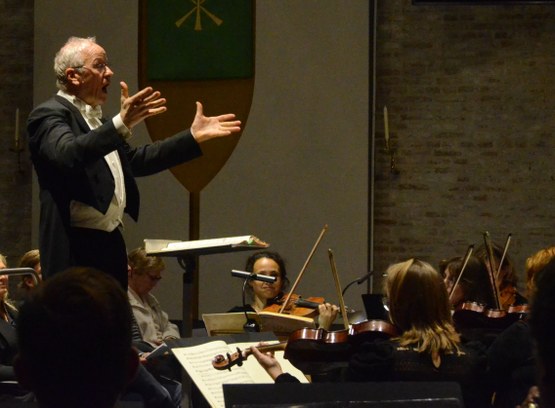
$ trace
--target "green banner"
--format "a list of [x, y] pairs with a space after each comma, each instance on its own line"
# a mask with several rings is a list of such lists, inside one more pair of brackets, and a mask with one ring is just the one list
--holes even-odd
[[147, 6], [147, 76], [149, 80], [194, 80], [240, 78], [252, 78], [254, 74], [254, 61], [253, 18], [254, 9], [252, 0], [149, 0]]

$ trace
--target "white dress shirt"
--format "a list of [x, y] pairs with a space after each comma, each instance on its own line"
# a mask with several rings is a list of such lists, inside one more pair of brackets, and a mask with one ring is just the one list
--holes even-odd
[[[70, 218], [71, 226], [76, 227], [96, 229], [110, 232], [119, 226], [123, 226], [123, 214], [126, 204], [126, 200], [124, 178], [120, 159], [117, 151], [115, 150], [106, 155], [104, 158], [109, 167], [114, 178], [115, 184], [114, 196], [105, 215], [96, 209], [86, 204], [76, 200], [72, 200], [70, 204]], [[77, 97], [60, 90], [57, 95], [65, 98], [75, 106], [80, 112], [92, 131], [102, 125], [101, 119], [102, 113], [100, 106], [92, 107]], [[124, 138], [130, 135], [129, 130], [125, 127], [119, 113], [112, 120], [117, 130]]]

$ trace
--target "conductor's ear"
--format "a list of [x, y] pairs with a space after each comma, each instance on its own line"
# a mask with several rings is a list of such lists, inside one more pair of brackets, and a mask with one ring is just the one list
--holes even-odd
[[77, 68], [68, 67], [70, 68], [66, 68], [65, 73], [65, 77], [66, 81], [64, 81], [68, 84], [71, 84], [75, 86], [79, 85], [81, 82], [81, 75]]

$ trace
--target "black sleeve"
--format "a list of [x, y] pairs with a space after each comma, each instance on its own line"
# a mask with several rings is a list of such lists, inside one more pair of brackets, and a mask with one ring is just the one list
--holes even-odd
[[346, 381], [382, 381], [387, 379], [391, 371], [394, 364], [394, 354], [395, 347], [393, 343], [389, 341], [384, 341], [379, 340], [371, 342], [365, 342], [354, 352], [349, 361], [348, 368], [346, 372]]
[[276, 378], [275, 383], [300, 383], [300, 382], [297, 378], [292, 375], [288, 373], [284, 373], [282, 374]]

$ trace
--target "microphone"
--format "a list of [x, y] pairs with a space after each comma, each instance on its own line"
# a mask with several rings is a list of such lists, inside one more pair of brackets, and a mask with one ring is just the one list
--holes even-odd
[[374, 272], [372, 271], [369, 272], [361, 277], [356, 279], [352, 281], [348, 284], [345, 287], [342, 292], [342, 295], [344, 295], [347, 289], [355, 283], [359, 285], [366, 281], [372, 276]]
[[272, 282], [276, 281], [275, 277], [263, 275], [259, 275], [252, 273], [241, 271], [236, 270], [232, 270], [232, 276], [244, 278], [242, 289], [242, 299], [243, 309], [245, 316], [246, 323], [243, 326], [243, 330], [246, 332], [260, 332], [260, 328], [258, 324], [255, 320], [249, 318], [247, 311], [247, 307], [245, 298], [245, 294], [248, 283], [251, 280], [256, 279], [264, 281], [264, 280]]
[[232, 270], [231, 275], [235, 277], [239, 277], [248, 280], [256, 280], [264, 282], [272, 283], [276, 282], [277, 278], [274, 276], [272, 276], [257, 274], [249, 272], [236, 270]]

